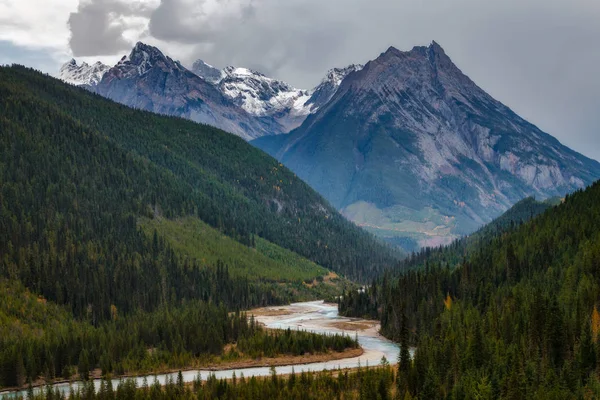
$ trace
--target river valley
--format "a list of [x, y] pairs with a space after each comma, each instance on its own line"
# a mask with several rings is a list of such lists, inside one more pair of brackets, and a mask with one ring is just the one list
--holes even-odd
[[[313, 302], [297, 303], [286, 306], [280, 306], [263, 308], [249, 311], [248, 315], [254, 315], [256, 320], [269, 329], [284, 329], [303, 330], [318, 333], [344, 333], [357, 338], [364, 351], [361, 356], [322, 362], [279, 366], [275, 367], [276, 373], [282, 375], [290, 374], [291, 372], [331, 370], [339, 368], [353, 368], [368, 365], [372, 366], [379, 365], [384, 356], [391, 364], [397, 360], [399, 349], [396, 344], [378, 334], [379, 324], [372, 321], [341, 317], [338, 314], [337, 305], [324, 303], [322, 300]], [[242, 374], [246, 377], [255, 376], [269, 376], [271, 367], [252, 367], [248, 368], [227, 369], [218, 371], [202, 370], [191, 370], [182, 372], [184, 382], [191, 382], [200, 374], [203, 379], [213, 374], [220, 379], [233, 377], [234, 373], [239, 378]], [[143, 384], [144, 376], [150, 385], [157, 379], [162, 385], [170, 378], [176, 380], [177, 372], [167, 374], [154, 374], [130, 378], [137, 381], [138, 387]], [[52, 386], [67, 394], [72, 390], [76, 390], [82, 386], [81, 382], [56, 383]], [[0, 393], [0, 399], [9, 399], [21, 395], [26, 397], [26, 391]], [[117, 386], [122, 379], [112, 379], [113, 388]], [[101, 382], [98, 378], [94, 383], [98, 390]], [[45, 388], [34, 388], [35, 393]]]

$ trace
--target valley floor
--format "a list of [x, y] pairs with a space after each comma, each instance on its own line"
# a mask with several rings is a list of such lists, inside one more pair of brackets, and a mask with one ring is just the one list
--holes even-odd
[[[398, 357], [398, 346], [378, 334], [379, 325], [376, 321], [339, 317], [337, 311], [337, 305], [316, 301], [315, 302], [297, 303], [287, 306], [269, 307], [248, 311], [248, 315], [254, 315], [255, 320], [270, 330], [285, 329], [300, 330], [331, 335], [342, 333], [358, 339], [360, 347], [356, 349], [347, 349], [341, 352], [330, 351], [326, 353], [308, 354], [300, 356], [263, 357], [259, 359], [253, 359], [241, 357], [236, 360], [225, 360], [227, 356], [197, 365], [191, 365], [182, 372], [184, 382], [192, 382], [199, 374], [204, 379], [213, 374], [217, 379], [228, 379], [234, 376], [269, 376], [273, 367], [278, 375], [287, 375], [293, 372], [350, 369], [362, 366], [379, 366], [384, 358], [393, 364]], [[170, 379], [176, 379], [179, 369], [166, 368], [142, 376], [130, 376], [141, 386], [145, 377], [150, 384], [155, 380], [164, 385]], [[75, 390], [82, 387], [82, 382], [54, 382], [54, 387], [68, 393], [71, 387]], [[99, 388], [101, 381], [100, 376], [93, 376], [95, 386]], [[124, 377], [113, 377], [113, 384], [115, 388]], [[23, 390], [21, 394], [25, 396], [27, 391]]]

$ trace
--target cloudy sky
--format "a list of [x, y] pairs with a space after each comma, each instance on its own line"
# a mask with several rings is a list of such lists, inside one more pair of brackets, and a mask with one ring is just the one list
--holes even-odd
[[188, 65], [199, 57], [218, 67], [233, 65], [250, 67], [303, 88], [315, 87], [328, 68], [370, 60], [392, 45], [404, 51], [437, 40], [460, 68], [490, 94], [514, 109], [518, 113], [573, 148], [591, 157], [600, 158], [600, 1], [594, 0], [0, 0], [0, 64], [19, 63], [35, 67], [49, 73], [56, 73], [61, 64], [72, 57], [83, 60], [114, 63], [139, 40], [158, 46], [166, 53]]

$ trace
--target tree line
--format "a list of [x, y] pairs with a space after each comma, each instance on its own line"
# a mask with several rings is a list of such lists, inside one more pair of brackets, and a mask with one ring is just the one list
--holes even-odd
[[[259, 236], [302, 255], [323, 266], [355, 279], [368, 278], [392, 263], [397, 256], [393, 250], [343, 218], [319, 195], [274, 159], [240, 139], [217, 129], [177, 118], [161, 116], [128, 108], [23, 67], [15, 66], [0, 68], [0, 109], [2, 113], [2, 159], [8, 162], [2, 166], [3, 197], [9, 210], [7, 232], [17, 234], [11, 244], [15, 249], [22, 246], [20, 235], [35, 229], [37, 236], [24, 238], [30, 244], [50, 225], [56, 232], [58, 223], [69, 223], [69, 229], [79, 229], [90, 238], [97, 232], [104, 235], [111, 225], [124, 223], [128, 216], [163, 216], [167, 218], [195, 216], [244, 244], [252, 245], [254, 236]], [[75, 223], [66, 213], [72, 213], [92, 221]], [[7, 239], [0, 245], [8, 246]]]
[[244, 313], [238, 312], [232, 313], [222, 304], [218, 306], [205, 301], [193, 300], [177, 307], [162, 307], [150, 313], [140, 312], [121, 317], [114, 308], [112, 319], [96, 327], [75, 319], [63, 309], [54, 305], [39, 304], [39, 299], [17, 285], [4, 283], [2, 287], [6, 292], [0, 296], [0, 300], [8, 302], [3, 308], [11, 307], [12, 313], [0, 312], [0, 320], [7, 323], [0, 330], [0, 387], [19, 387], [43, 377], [47, 382], [57, 378], [70, 379], [88, 379], [91, 370], [100, 368], [102, 376], [129, 374], [204, 365], [214, 362], [219, 359], [225, 361], [287, 355], [297, 356], [307, 353], [323, 353], [359, 347], [356, 340], [344, 335], [322, 335], [301, 331], [272, 331], [264, 329]]
[[[239, 376], [229, 380], [218, 379], [213, 375], [206, 377], [199, 376], [190, 384], [185, 384], [181, 372], [174, 378], [169, 378], [166, 385], [162, 386], [156, 381], [150, 383], [146, 380], [139, 386], [135, 380], [124, 380], [114, 388], [110, 380], [103, 380], [97, 390], [91, 382], [80, 389], [67, 394], [69, 399], [80, 400], [146, 400], [203, 399], [235, 400], [251, 399], [258, 400], [284, 399], [313, 400], [346, 399], [385, 400], [392, 399], [395, 392], [395, 372], [385, 361], [381, 367], [362, 367], [353, 372], [343, 371], [333, 371], [293, 373], [286, 377], [279, 377], [273, 370], [270, 377], [260, 378]], [[60, 400], [68, 398], [65, 394], [49, 387], [41, 393], [35, 395], [31, 388], [26, 398], [30, 400]]]
[[467, 249], [460, 244], [431, 252], [429, 257], [415, 257], [414, 265], [398, 277], [385, 276], [362, 293], [350, 293], [340, 300], [340, 312], [349, 315], [375, 314], [380, 318], [383, 334], [401, 343], [403, 348], [415, 347], [414, 357], [404, 357], [401, 375], [401, 391], [407, 395], [430, 399], [544, 399], [595, 398], [600, 396], [599, 374], [600, 370], [600, 284], [600, 184], [596, 183], [587, 189], [567, 196], [563, 203], [522, 224], [509, 224], [506, 229], [496, 230], [478, 239], [477, 246]]

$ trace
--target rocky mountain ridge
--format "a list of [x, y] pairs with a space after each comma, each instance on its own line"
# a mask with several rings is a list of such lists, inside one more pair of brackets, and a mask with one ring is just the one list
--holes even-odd
[[80, 65], [78, 65], [75, 59], [72, 59], [64, 64], [59, 71], [58, 78], [66, 82], [78, 86], [86, 86], [91, 87], [97, 85], [101, 80], [103, 76], [110, 68], [109, 66], [104, 64], [99, 61], [91, 65], [84, 62]]
[[[74, 59], [63, 65], [59, 78], [70, 83], [86, 87], [102, 95], [127, 105], [169, 115], [175, 115], [216, 126], [249, 140], [262, 136], [286, 133], [301, 125], [308, 115], [315, 112], [331, 98], [346, 75], [360, 67], [355, 65], [345, 68], [332, 69], [318, 86], [311, 90], [298, 89], [281, 80], [275, 79], [247, 68], [230, 66], [221, 70], [199, 59], [188, 69], [178, 62], [163, 54], [158, 48], [138, 43], [129, 55], [124, 57], [112, 68], [99, 63], [93, 64], [97, 70], [102, 65], [101, 72], [89, 78], [91, 67], [84, 63], [79, 67]], [[160, 71], [160, 79], [149, 80], [143, 77], [157, 67]], [[101, 79], [107, 74], [106, 83]]]
[[530, 196], [541, 198], [557, 196], [582, 188], [600, 177], [600, 164], [565, 147], [557, 140], [523, 119], [482, 90], [451, 61], [439, 44], [433, 42], [429, 47], [420, 46], [404, 52], [392, 47], [358, 71], [347, 76], [331, 99], [291, 134], [277, 138], [267, 137], [256, 140], [254, 144], [275, 156], [315, 188], [355, 223], [408, 248], [446, 243], [456, 237], [471, 232], [500, 214], [521, 199]]
[[[497, 216], [521, 199], [530, 196], [541, 198], [559, 196], [587, 185], [600, 176], [598, 163], [570, 150], [490, 96], [459, 69], [435, 41], [428, 46], [418, 46], [406, 52], [392, 47], [365, 65], [354, 65], [330, 70], [320, 84], [312, 90], [303, 90], [250, 69], [230, 66], [220, 70], [198, 59], [190, 69], [165, 55], [157, 48], [138, 43], [129, 55], [100, 76], [86, 81], [89, 89], [126, 105], [160, 113], [179, 116], [218, 127], [242, 137], [278, 158], [321, 193], [351, 221], [408, 249], [445, 243], [460, 235], [470, 233]], [[74, 83], [74, 76], [86, 77], [90, 74], [73, 72], [62, 76]], [[73, 61], [62, 67], [66, 71], [82, 69]]]

